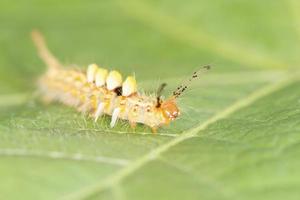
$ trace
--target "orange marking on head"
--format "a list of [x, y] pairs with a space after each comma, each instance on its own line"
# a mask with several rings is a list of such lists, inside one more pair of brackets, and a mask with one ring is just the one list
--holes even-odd
[[171, 121], [176, 119], [180, 114], [180, 112], [178, 108], [176, 103], [175, 98], [171, 98], [171, 99], [164, 101], [161, 105], [162, 112], [164, 117], [165, 117], [167, 121]]

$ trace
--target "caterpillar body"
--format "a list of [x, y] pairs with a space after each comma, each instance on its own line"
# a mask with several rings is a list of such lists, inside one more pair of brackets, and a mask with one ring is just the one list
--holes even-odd
[[[48, 67], [46, 72], [39, 80], [38, 85], [39, 91], [44, 99], [49, 102], [56, 101], [76, 108], [81, 112], [87, 113], [94, 117], [95, 121], [104, 114], [111, 116], [110, 126], [114, 127], [118, 119], [127, 120], [133, 129], [137, 123], [148, 125], [154, 133], [160, 127], [168, 124], [179, 116], [180, 112], [175, 100], [187, 89], [188, 84], [181, 84], [174, 92], [172, 96], [166, 100], [162, 100], [161, 93], [166, 84], [162, 84], [158, 90], [156, 96], [147, 96], [137, 91], [137, 84], [134, 76], [128, 76], [123, 83], [121, 73], [114, 70], [109, 72], [107, 69], [101, 68], [94, 64], [89, 65], [86, 71], [75, 69], [67, 69], [54, 57], [48, 49], [42, 35], [37, 31], [32, 31], [32, 38], [38, 50], [39, 55]], [[198, 77], [199, 72], [210, 68], [209, 66], [205, 66], [193, 73], [192, 77], [188, 81], [188, 83], [193, 79]]]

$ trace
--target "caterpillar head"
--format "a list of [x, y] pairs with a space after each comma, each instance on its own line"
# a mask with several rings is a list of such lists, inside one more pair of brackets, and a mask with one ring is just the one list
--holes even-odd
[[209, 70], [211, 66], [207, 65], [202, 67], [199, 70], [194, 72], [190, 78], [177, 87], [175, 91], [173, 93], [172, 97], [167, 100], [163, 102], [162, 103], [161, 96], [162, 90], [165, 88], [166, 84], [164, 83], [160, 86], [157, 92], [157, 100], [156, 107], [161, 108], [162, 112], [164, 117], [170, 121], [175, 120], [180, 114], [180, 112], [178, 108], [176, 103], [176, 99], [180, 97], [187, 89], [188, 87], [194, 79], [198, 78], [202, 72], [205, 72]]
[[171, 98], [171, 99], [165, 101], [161, 103], [160, 107], [162, 111], [164, 117], [170, 121], [172, 121], [176, 119], [180, 114], [180, 112], [176, 103], [175, 98]]
[[168, 84], [164, 83], [160, 85], [157, 91], [156, 106], [156, 108], [160, 108], [165, 119], [167, 119], [167, 121], [171, 121], [176, 119], [179, 115], [180, 113], [176, 103], [175, 98], [173, 98], [173, 97], [165, 101], [162, 101], [161, 96], [161, 94], [163, 90], [166, 86]]

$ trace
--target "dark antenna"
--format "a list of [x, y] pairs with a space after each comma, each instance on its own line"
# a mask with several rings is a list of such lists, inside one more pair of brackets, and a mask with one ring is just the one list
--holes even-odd
[[161, 106], [161, 95], [164, 89], [167, 85], [166, 83], [162, 83], [159, 87], [156, 94], [157, 96], [157, 102], [156, 106], [157, 108]]
[[195, 71], [189, 79], [185, 81], [180, 85], [179, 85], [173, 93], [173, 97], [176, 98], [180, 97], [185, 90], [189, 87], [192, 81], [200, 76], [200, 74], [201, 74], [209, 70], [212, 67], [209, 65], [204, 65], [206, 66], [202, 66], [199, 70]]

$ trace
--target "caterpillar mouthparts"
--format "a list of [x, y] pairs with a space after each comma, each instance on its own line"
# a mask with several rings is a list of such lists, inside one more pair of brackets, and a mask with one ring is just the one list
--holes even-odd
[[123, 81], [122, 76], [118, 71], [114, 70], [109, 72], [107, 69], [102, 68], [95, 64], [90, 64], [85, 72], [74, 69], [67, 69], [51, 54], [46, 45], [43, 36], [37, 31], [32, 31], [32, 38], [38, 50], [39, 54], [43, 61], [47, 64], [48, 68], [47, 72], [39, 79], [38, 84], [39, 90], [43, 98], [50, 102], [56, 101], [75, 108], [80, 112], [87, 113], [94, 117], [95, 121], [104, 114], [111, 116], [110, 126], [114, 127], [118, 119], [127, 120], [133, 129], [137, 123], [145, 124], [151, 128], [154, 133], [158, 128], [167, 124], [176, 119], [181, 114], [176, 103], [176, 99], [185, 90], [176, 91], [175, 95], [164, 101], [160, 98], [160, 94], [156, 96], [147, 96], [137, 91], [137, 84], [134, 76], [129, 76]]

